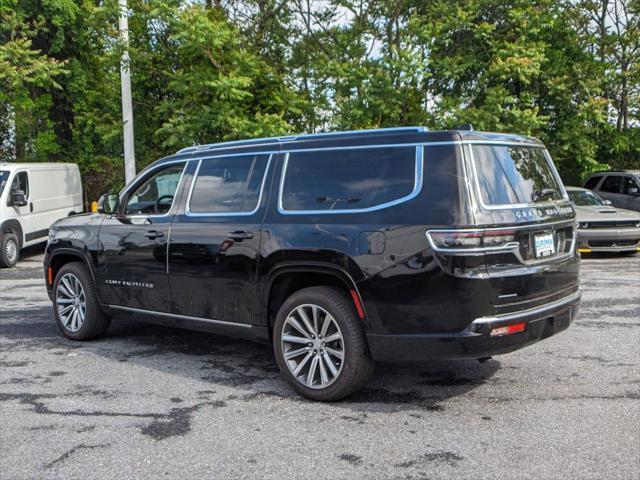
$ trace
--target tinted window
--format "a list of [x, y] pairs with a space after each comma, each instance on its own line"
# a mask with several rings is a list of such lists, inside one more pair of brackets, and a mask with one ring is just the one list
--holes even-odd
[[618, 176], [609, 176], [605, 178], [605, 179], [600, 188], [601, 191], [615, 193], [619, 193], [620, 191], [622, 177]]
[[484, 203], [493, 205], [504, 204], [536, 203], [562, 199], [561, 187], [555, 176], [542, 148], [513, 146], [477, 145], [473, 147], [479, 185]]
[[330, 210], [364, 209], [402, 198], [412, 193], [415, 187], [416, 155], [416, 147], [399, 147], [397, 148], [377, 148], [346, 150], [333, 150], [310, 152], [296, 152], [290, 154], [283, 187], [282, 204], [285, 210], [317, 210], [321, 211]]
[[170, 210], [180, 179], [182, 172], [184, 168], [184, 164], [178, 164], [166, 168], [154, 174], [134, 191], [129, 197], [127, 203], [125, 211], [126, 214], [165, 214]]
[[637, 180], [630, 176], [624, 176], [622, 183], [622, 193], [629, 195], [636, 195], [640, 191]]
[[596, 176], [589, 178], [586, 182], [583, 188], [591, 189], [595, 188], [595, 187], [598, 183], [602, 177], [600, 176]]
[[258, 204], [262, 183], [269, 157], [268, 155], [249, 155], [245, 156], [223, 157], [203, 160], [199, 168], [193, 189], [189, 207], [191, 212], [198, 213], [237, 213], [254, 211]]
[[7, 183], [10, 172], [8, 171], [0, 171], [0, 196], [4, 190], [4, 188]]
[[13, 180], [11, 188], [11, 192], [22, 191], [27, 199], [29, 195], [29, 187], [28, 176], [27, 172], [23, 171], [17, 173]]

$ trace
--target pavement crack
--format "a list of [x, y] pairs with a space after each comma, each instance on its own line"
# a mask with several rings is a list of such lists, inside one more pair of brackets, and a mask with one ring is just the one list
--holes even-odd
[[110, 444], [105, 444], [87, 445], [83, 443], [73, 447], [69, 450], [65, 452], [57, 458], [49, 463], [45, 464], [45, 468], [50, 469], [55, 465], [59, 463], [63, 462], [76, 452], [83, 449], [87, 449], [91, 450], [97, 448], [101, 448], [108, 447]]

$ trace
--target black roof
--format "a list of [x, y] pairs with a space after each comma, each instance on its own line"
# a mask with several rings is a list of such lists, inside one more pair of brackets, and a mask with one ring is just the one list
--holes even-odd
[[481, 132], [472, 130], [466, 125], [464, 129], [454, 130], [432, 131], [425, 127], [417, 126], [403, 127], [304, 134], [223, 142], [187, 147], [182, 149], [175, 154], [156, 161], [152, 165], [156, 165], [181, 159], [197, 158], [222, 153], [248, 153], [255, 152], [259, 146], [259, 152], [277, 152], [285, 145], [287, 150], [298, 149], [325, 148], [351, 146], [358, 146], [363, 144], [374, 145], [390, 145], [439, 142], [470, 141], [504, 142], [543, 145], [538, 139], [532, 137], [501, 133]]

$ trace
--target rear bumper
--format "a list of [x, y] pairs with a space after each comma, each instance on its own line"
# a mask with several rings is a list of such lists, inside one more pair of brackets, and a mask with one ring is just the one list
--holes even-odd
[[[382, 362], [399, 362], [422, 361], [430, 359], [474, 359], [508, 353], [549, 337], [566, 329], [575, 318], [577, 313], [581, 296], [579, 291], [554, 302], [530, 309], [512, 313], [475, 319], [464, 331], [453, 334], [406, 335], [390, 335], [366, 334], [370, 350], [374, 360]], [[491, 337], [490, 332], [495, 328], [525, 322], [525, 328], [522, 332], [503, 336]]]

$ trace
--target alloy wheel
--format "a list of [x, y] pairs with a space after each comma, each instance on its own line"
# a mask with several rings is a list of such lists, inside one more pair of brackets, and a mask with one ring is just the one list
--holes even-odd
[[289, 313], [284, 322], [281, 336], [282, 352], [285, 362], [290, 371], [297, 381], [308, 388], [319, 389], [328, 387], [338, 378], [343, 367], [345, 352], [343, 336], [338, 324], [332, 315], [320, 306], [312, 304], [304, 304], [296, 307]]
[[73, 273], [66, 273], [59, 280], [56, 291], [56, 306], [60, 320], [65, 328], [71, 332], [76, 332], [81, 328], [84, 323], [86, 314], [86, 299], [84, 290], [80, 281]]

